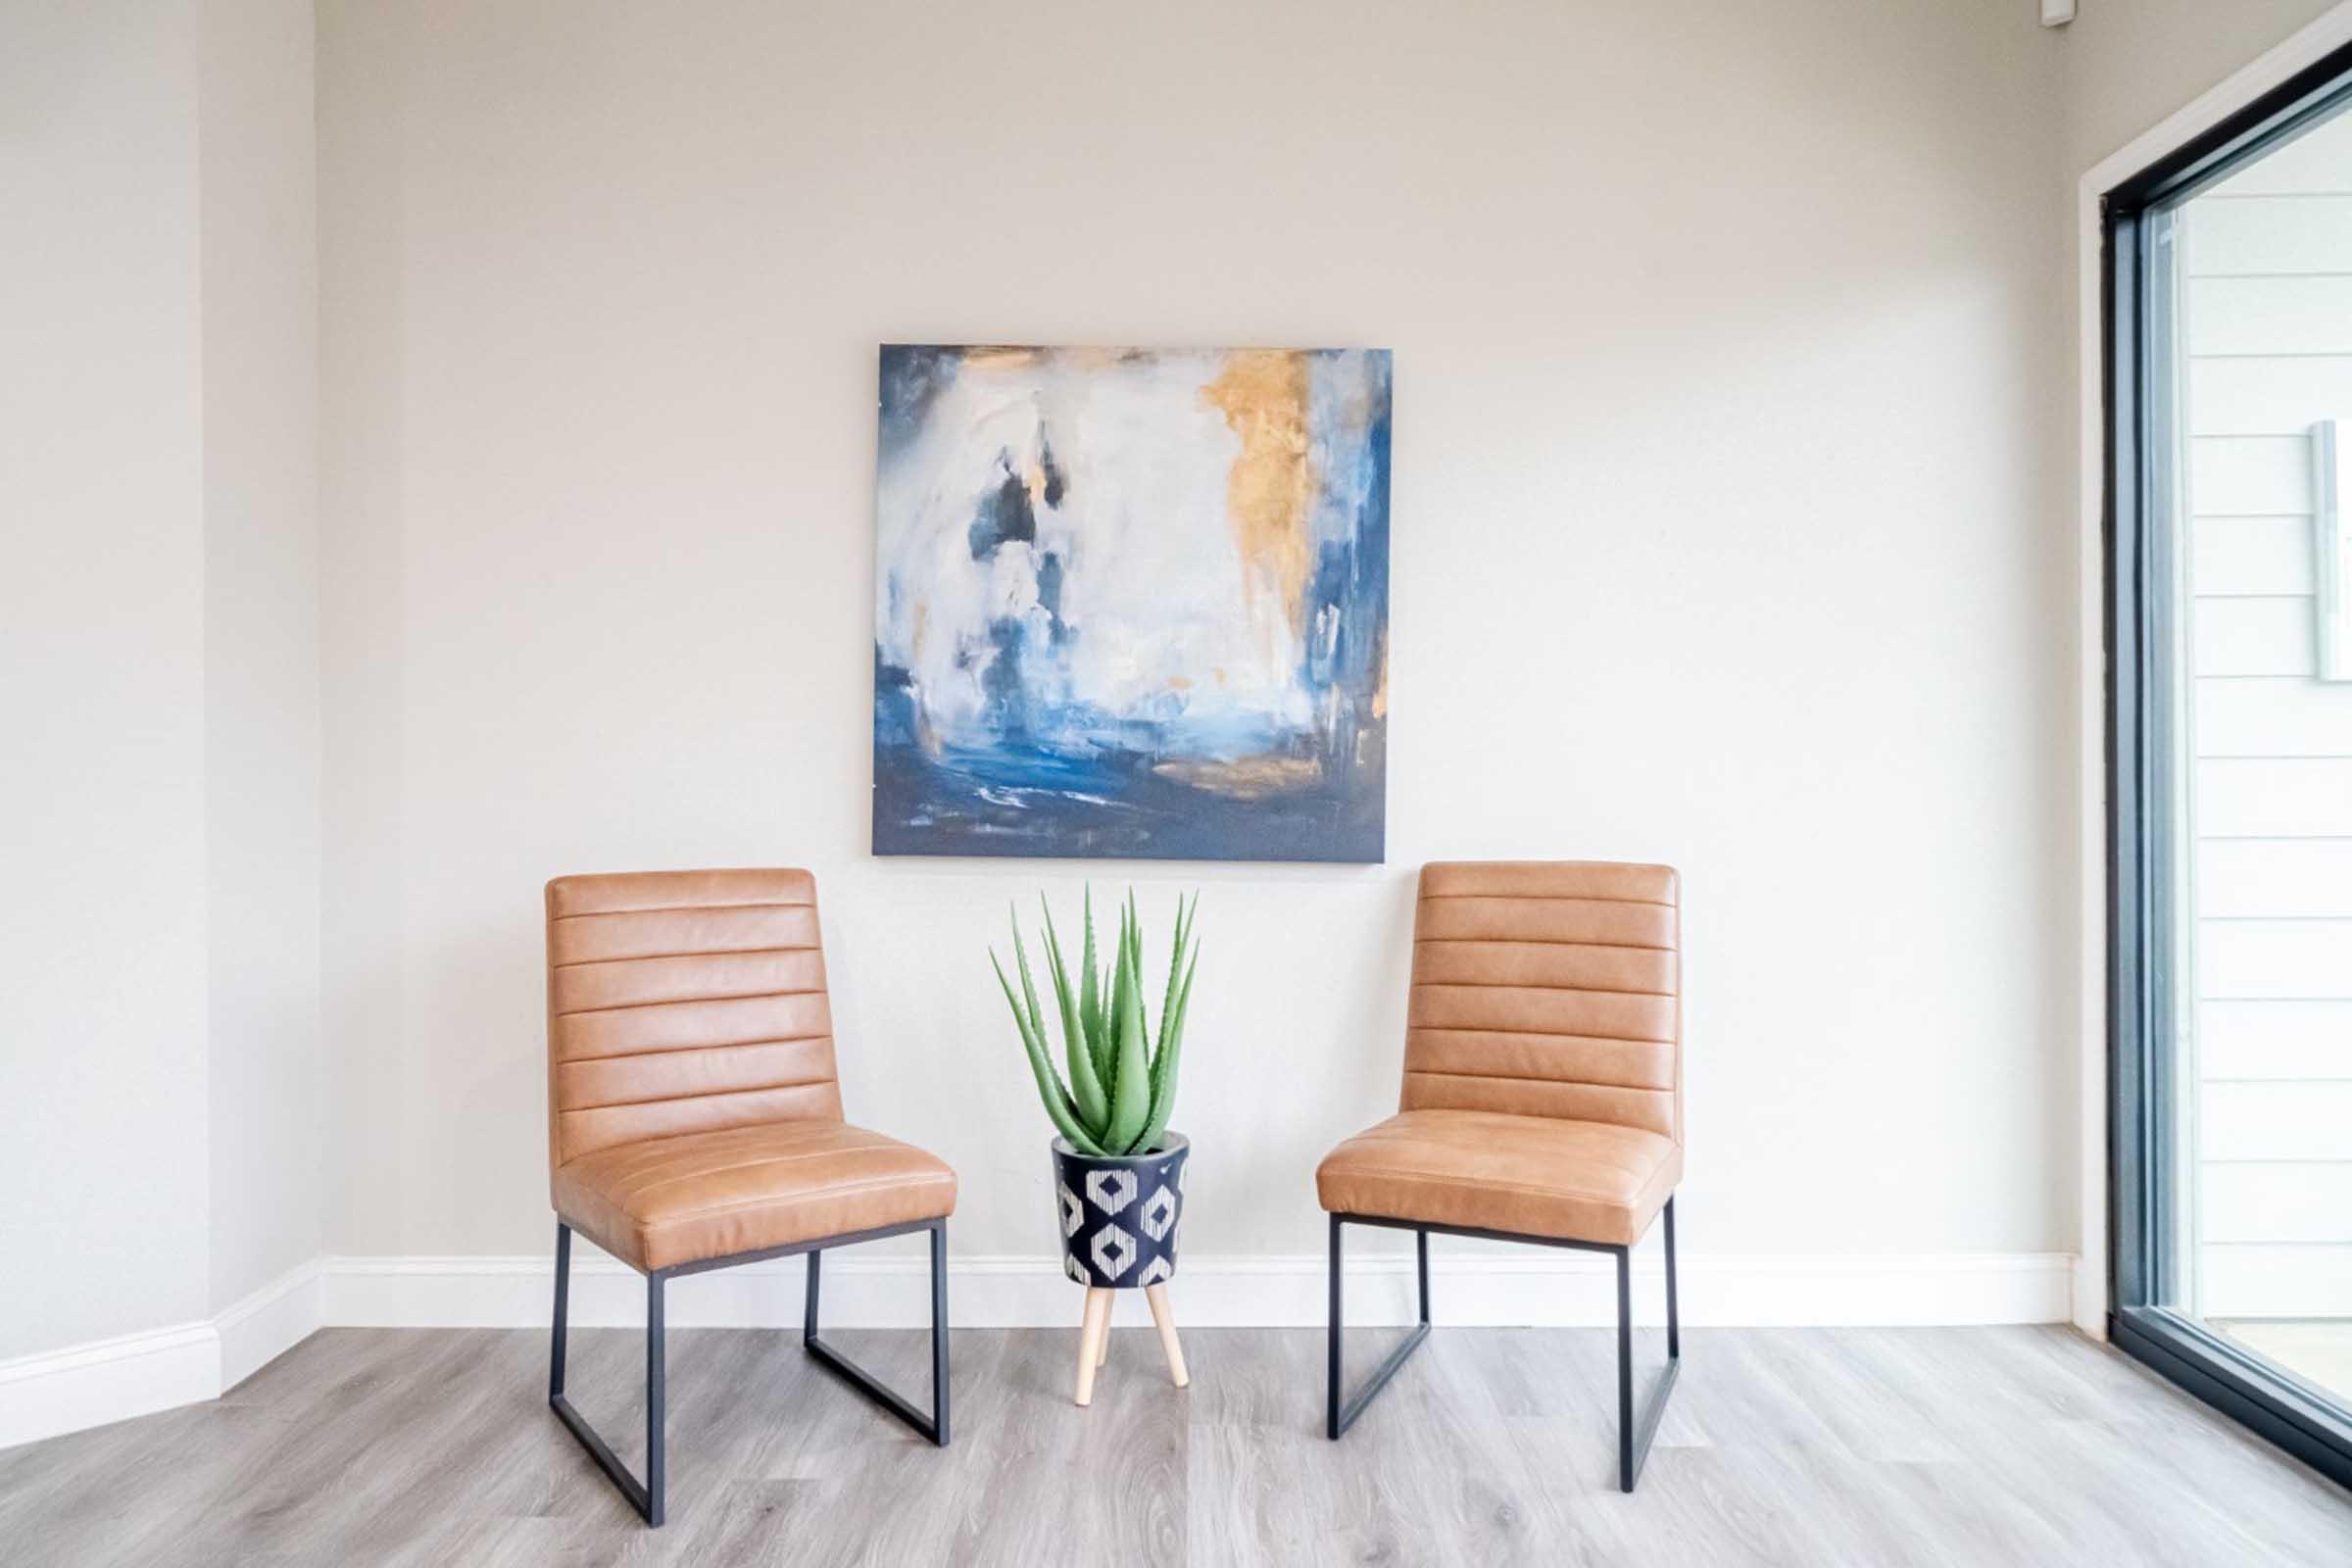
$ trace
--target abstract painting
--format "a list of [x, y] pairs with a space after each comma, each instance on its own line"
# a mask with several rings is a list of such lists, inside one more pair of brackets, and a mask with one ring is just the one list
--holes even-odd
[[880, 351], [872, 849], [879, 855], [1081, 857], [1374, 861], [1384, 857], [1392, 357], [1377, 350], [1169, 350], [891, 345]]

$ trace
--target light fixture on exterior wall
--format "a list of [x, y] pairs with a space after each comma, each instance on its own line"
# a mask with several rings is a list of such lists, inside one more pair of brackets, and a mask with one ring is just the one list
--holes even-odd
[[2343, 504], [2347, 457], [2339, 437], [2339, 420], [2323, 420], [2312, 426], [2314, 519], [2315, 616], [2318, 678], [2329, 681], [2352, 681], [2352, 583], [2346, 580], [2352, 567], [2352, 541], [2346, 538], [2347, 519]]
[[2076, 14], [2076, 0], [2040, 0], [2040, 23], [2046, 27], [2062, 26], [2072, 22]]

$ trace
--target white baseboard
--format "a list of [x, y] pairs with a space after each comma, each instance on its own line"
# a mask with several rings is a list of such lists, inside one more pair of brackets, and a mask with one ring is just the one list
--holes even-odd
[[323, 1259], [313, 1258], [226, 1308], [213, 1320], [220, 1342], [220, 1389], [224, 1393], [323, 1326]]
[[[2065, 1253], [1769, 1256], [1690, 1255], [1680, 1260], [1683, 1320], [1695, 1327], [2052, 1324], [2070, 1320], [2075, 1259]], [[324, 1322], [337, 1325], [538, 1327], [549, 1322], [553, 1261], [533, 1256], [333, 1257], [324, 1262]], [[1434, 1309], [1441, 1322], [1462, 1326], [1604, 1326], [1615, 1322], [1614, 1265], [1598, 1255], [1438, 1252], [1432, 1258]], [[1185, 1257], [1171, 1286], [1180, 1321], [1194, 1327], [1318, 1327], [1324, 1320], [1328, 1276], [1321, 1254]], [[957, 1327], [1062, 1327], [1075, 1319], [1079, 1296], [1054, 1256], [958, 1257], [951, 1261], [951, 1320]], [[801, 1321], [804, 1263], [795, 1258], [682, 1278], [666, 1287], [666, 1321], [680, 1327], [796, 1327]], [[928, 1322], [927, 1262], [922, 1256], [839, 1254], [825, 1263], [825, 1319], [829, 1326], [913, 1328]], [[645, 1294], [640, 1276], [583, 1243], [574, 1250], [571, 1321], [583, 1327], [642, 1324]], [[1413, 1309], [1411, 1255], [1384, 1252], [1353, 1255], [1348, 1260], [1349, 1320], [1368, 1326], [1409, 1323]], [[1654, 1254], [1635, 1261], [1637, 1311], [1645, 1321], [1663, 1319], [1662, 1264]], [[1143, 1322], [1141, 1300], [1120, 1304]]]
[[214, 1397], [219, 1392], [219, 1338], [212, 1322], [199, 1320], [0, 1362], [0, 1448]]
[[[517, 1256], [327, 1256], [297, 1267], [213, 1318], [0, 1362], [0, 1448], [218, 1396], [322, 1326], [546, 1328], [552, 1307], [552, 1258]], [[1693, 1327], [1996, 1325], [2068, 1322], [2077, 1259], [2064, 1253], [1684, 1256], [1678, 1270], [1684, 1321]], [[1437, 1250], [1432, 1255], [1434, 1316], [1453, 1326], [1599, 1327], [1614, 1323], [1614, 1266], [1601, 1255]], [[1180, 1323], [1192, 1327], [1321, 1327], [1328, 1280], [1322, 1254], [1186, 1256], [1170, 1288]], [[957, 1327], [1070, 1327], [1080, 1297], [1053, 1255], [956, 1257], [951, 1261], [951, 1320]], [[795, 1258], [677, 1279], [667, 1287], [665, 1313], [671, 1326], [798, 1328], [805, 1265]], [[843, 1254], [823, 1265], [828, 1327], [919, 1328], [928, 1322], [927, 1261], [923, 1256]], [[582, 1242], [574, 1250], [570, 1313], [578, 1327], [626, 1327], [643, 1323], [645, 1291], [640, 1275]], [[1348, 1321], [1366, 1327], [1411, 1322], [1413, 1270], [1410, 1253], [1357, 1251], [1348, 1258]], [[1654, 1250], [1635, 1261], [1636, 1312], [1642, 1322], [1662, 1322], [1662, 1265]], [[1144, 1303], [1125, 1292], [1116, 1308], [1120, 1321], [1147, 1322]]]
[[213, 1317], [0, 1362], [0, 1448], [102, 1425], [216, 1397], [320, 1327], [322, 1260], [302, 1264]]

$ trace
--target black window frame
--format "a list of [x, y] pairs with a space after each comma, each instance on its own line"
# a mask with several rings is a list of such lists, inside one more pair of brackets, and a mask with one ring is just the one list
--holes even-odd
[[2168, 1250], [2176, 1174], [2165, 1128], [2174, 1124], [2173, 1050], [2174, 889], [2180, 885], [2172, 836], [2174, 671], [2166, 656], [2177, 616], [2170, 503], [2174, 410], [2168, 341], [2151, 328], [2170, 309], [2171, 270], [2160, 262], [2179, 204], [2352, 102], [2352, 46], [2346, 44], [2100, 195], [2105, 497], [2104, 507], [2109, 1097], [2109, 1331], [2112, 1344], [2177, 1385], [2345, 1486], [2352, 1486], [2352, 1410], [2166, 1304], [2178, 1260]]

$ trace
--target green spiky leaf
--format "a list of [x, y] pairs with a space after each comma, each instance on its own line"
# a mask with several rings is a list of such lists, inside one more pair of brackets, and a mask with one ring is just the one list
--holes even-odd
[[1127, 1006], [1131, 974], [1126, 958], [1125, 917], [1122, 912], [1120, 928], [1114, 940], [1109, 980], [1106, 986], [1102, 1032], [1100, 1043], [1102, 1050], [1102, 1082], [1111, 1104], [1116, 1105], [1120, 1065], [1117, 1044]]
[[1132, 920], [1123, 940], [1118, 992], [1122, 1004], [1117, 1015], [1116, 1048], [1117, 1074], [1112, 1097], [1111, 1119], [1103, 1142], [1105, 1147], [1119, 1153], [1131, 1152], [1151, 1114], [1151, 1081], [1145, 1043], [1140, 977], [1136, 972]]
[[1107, 1152], [1080, 1122], [1071, 1100], [1056, 1074], [1036, 1024], [1023, 1010], [1022, 1004], [992, 950], [990, 956], [1005, 998], [1014, 1015], [1045, 1107], [1059, 1132], [1081, 1152], [1098, 1155]]
[[1107, 1098], [1094, 1066], [1091, 1047], [1084, 1031], [1049, 906], [1041, 893], [1048, 960], [1061, 1021], [1071, 1095], [1079, 1115], [1089, 1129], [1100, 1129], [1107, 1119]]
[[1011, 926], [1016, 955], [1016, 964], [1026, 1008], [1025, 1017], [1029, 1028], [1035, 1031], [1042, 1040], [1045, 1036], [1044, 1018], [1027, 960], [1023, 939], [1016, 911], [1012, 914]]
[[1082, 969], [1079, 1010], [1081, 1024], [1089, 1051], [1094, 1053], [1093, 1062], [1099, 1085], [1102, 1082], [1104, 1059], [1099, 1044], [1103, 1038], [1103, 993], [1100, 982], [1095, 929], [1092, 914], [1090, 884], [1085, 890]]
[[[1174, 937], [1160, 1025], [1153, 1051], [1154, 1066], [1168, 1044], [1170, 1022], [1176, 1004], [1181, 976], [1185, 966], [1186, 950], [1190, 924], [1185, 899], [1180, 894], [1175, 924]], [[1193, 899], [1193, 908], [1197, 911], [1198, 894]]]
[[1147, 1071], [1152, 1037], [1148, 1015], [1143, 1009], [1145, 966], [1141, 917], [1131, 889], [1128, 904], [1128, 922], [1131, 962], [1135, 984], [1140, 1031], [1147, 1056]]
[[1197, 946], [1185, 972], [1182, 987], [1177, 991], [1169, 1012], [1162, 1015], [1161, 1046], [1153, 1062], [1152, 1076], [1152, 1108], [1148, 1122], [1134, 1149], [1148, 1153], [1163, 1136], [1171, 1114], [1176, 1093], [1184, 1025], [1198, 961]]
[[1132, 889], [1121, 904], [1117, 929], [1099, 970], [1090, 889], [1084, 905], [1085, 937], [1080, 973], [1073, 981], [1049, 904], [1041, 899], [1044, 948], [1070, 1079], [1066, 1085], [1054, 1059], [1050, 1026], [1030, 968], [1017, 913], [1012, 922], [1018, 988], [992, 950], [991, 957], [1050, 1118], [1071, 1147], [1093, 1155], [1149, 1152], [1163, 1138], [1176, 1094], [1182, 1040], [1199, 960], [1195, 927], [1200, 897], [1179, 897], [1166, 985], [1155, 1031], [1145, 1006], [1144, 924]]
[[1096, 1029], [1089, 1035], [1099, 1080], [1102, 1086], [1107, 1100], [1113, 1092], [1116, 1069], [1115, 1034], [1117, 1013], [1114, 1004], [1115, 977], [1117, 968], [1114, 938], [1113, 951], [1104, 955], [1099, 994], [1099, 1006]]

